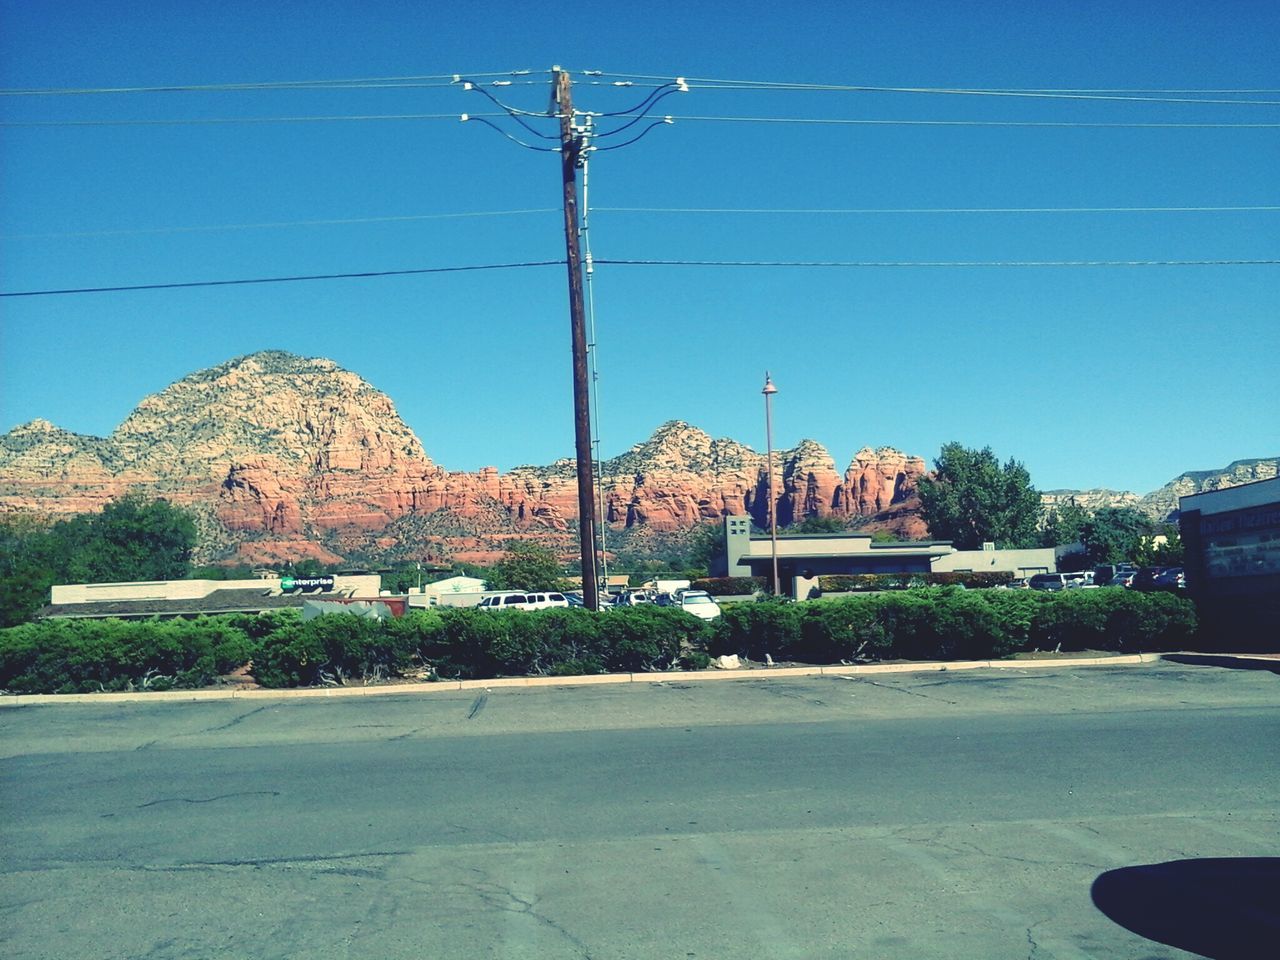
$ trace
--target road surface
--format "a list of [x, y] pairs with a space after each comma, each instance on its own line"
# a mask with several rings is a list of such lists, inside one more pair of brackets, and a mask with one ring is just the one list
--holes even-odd
[[672, 674], [653, 684], [477, 691], [372, 698], [37, 706], [0, 711], [3, 952], [7, 957], [610, 958], [1162, 958], [1194, 956], [1130, 932], [1101, 913], [1090, 892], [1100, 874], [1139, 864], [1280, 856], [1280, 677], [1268, 672], [1157, 664], [1152, 666], [689, 683]]

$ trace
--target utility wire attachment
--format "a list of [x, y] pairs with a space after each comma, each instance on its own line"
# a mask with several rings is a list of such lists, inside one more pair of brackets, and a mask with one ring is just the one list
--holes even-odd
[[589, 148], [593, 152], [597, 151], [602, 152], [619, 149], [628, 146], [637, 142], [646, 136], [646, 134], [657, 127], [674, 123], [674, 117], [667, 116], [662, 119], [658, 120], [651, 124], [634, 137], [621, 143], [603, 147], [597, 147], [593, 146]]
[[539, 152], [560, 152], [560, 147], [540, 146], [524, 142], [482, 116], [464, 114], [460, 114], [460, 122], [466, 122], [473, 121], [481, 123], [491, 128], [512, 142], [527, 149]]

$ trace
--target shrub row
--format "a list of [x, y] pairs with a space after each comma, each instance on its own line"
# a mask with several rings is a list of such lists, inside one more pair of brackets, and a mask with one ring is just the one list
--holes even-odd
[[1172, 594], [1123, 591], [977, 591], [938, 587], [801, 603], [760, 602], [725, 605], [721, 618], [710, 625], [677, 609], [643, 606], [595, 614], [579, 609], [492, 613], [448, 608], [413, 612], [403, 618], [379, 622], [341, 613], [303, 621], [297, 611], [168, 621], [48, 620], [0, 631], [0, 687], [12, 693], [60, 693], [204, 686], [248, 662], [258, 683], [275, 688], [371, 681], [406, 675], [447, 678], [635, 672], [706, 666], [709, 653], [819, 663], [859, 659], [986, 659], [1031, 649], [1135, 651], [1189, 646], [1197, 625], [1193, 606]]
[[769, 580], [764, 577], [717, 577], [697, 579], [691, 583], [691, 589], [702, 590], [713, 596], [744, 596], [767, 590]]
[[138, 621], [100, 620], [48, 620], [21, 625], [0, 631], [0, 687], [15, 693], [68, 693], [203, 686], [248, 662], [255, 648], [246, 634], [223, 617], [192, 620]]
[[936, 587], [870, 596], [832, 599], [800, 604], [772, 602], [728, 605], [715, 625], [710, 644], [711, 654], [735, 653], [758, 661], [767, 654], [778, 660], [827, 663], [858, 659], [983, 659], [1003, 657], [1019, 651], [1099, 649], [1126, 652], [1187, 648], [1196, 632], [1196, 611], [1189, 601], [1169, 594], [1122, 591], [1066, 591], [1054, 593], [997, 590], [975, 591]]
[[186, 621], [48, 620], [0, 631], [0, 687], [14, 693], [66, 693], [204, 686], [248, 662], [258, 683], [272, 688], [375, 681], [406, 675], [457, 678], [484, 678], [508, 675], [563, 675], [610, 672], [637, 672], [706, 665], [704, 621], [673, 608], [635, 607], [594, 614], [580, 609], [498, 612], [452, 609], [415, 611], [402, 618], [380, 621], [343, 614], [327, 615], [303, 622], [297, 610]]
[[946, 572], [946, 573], [825, 575], [819, 577], [819, 586], [823, 593], [888, 591], [928, 586], [964, 586], [968, 588], [988, 588], [1006, 584], [1014, 579], [1011, 572]]

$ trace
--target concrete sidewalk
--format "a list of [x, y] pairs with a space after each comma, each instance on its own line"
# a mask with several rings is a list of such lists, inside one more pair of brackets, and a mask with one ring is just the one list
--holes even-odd
[[886, 663], [819, 666], [757, 667], [730, 670], [678, 671], [544, 677], [509, 677], [488, 679], [290, 689], [277, 689], [224, 687], [187, 690], [116, 692], [81, 694], [47, 694], [0, 696], [0, 708], [50, 704], [85, 703], [104, 704], [133, 702], [284, 699], [307, 698], [356, 697], [454, 692], [461, 690], [512, 687], [558, 687], [609, 684], [650, 683], [678, 678], [681, 683], [764, 679], [794, 677], [849, 676], [927, 672], [950, 672], [983, 669], [1005, 669], [1020, 670], [1068, 667], [1124, 666], [1154, 663], [1173, 655], [1138, 654], [1107, 657], [1079, 657], [1036, 660], [998, 660]]

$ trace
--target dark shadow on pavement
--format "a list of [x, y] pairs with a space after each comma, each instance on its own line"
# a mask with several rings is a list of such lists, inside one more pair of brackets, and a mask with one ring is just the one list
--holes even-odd
[[1206, 858], [1136, 866], [1109, 871], [1098, 876], [1091, 889], [1092, 900], [1099, 910], [1116, 923], [1148, 939], [1217, 960], [1238, 960], [1280, 957], [1280, 858]]
[[1205, 666], [1215, 666], [1234, 669], [1264, 670], [1280, 674], [1280, 660], [1255, 657], [1207, 654], [1163, 654], [1161, 658], [1166, 661], [1181, 664]]

